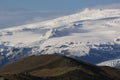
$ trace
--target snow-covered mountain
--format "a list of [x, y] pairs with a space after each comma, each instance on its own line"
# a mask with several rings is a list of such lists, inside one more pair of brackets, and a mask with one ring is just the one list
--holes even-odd
[[106, 65], [120, 68], [120, 18], [120, 9], [86, 9], [82, 11], [71, 15], [65, 16], [51, 20], [29, 24], [18, 26], [12, 28], [8, 28], [0, 30], [0, 65], [4, 65], [8, 63], [12, 62], [24, 57], [32, 55], [49, 54], [54, 54], [52, 53], [60, 54], [68, 56], [98, 65]]

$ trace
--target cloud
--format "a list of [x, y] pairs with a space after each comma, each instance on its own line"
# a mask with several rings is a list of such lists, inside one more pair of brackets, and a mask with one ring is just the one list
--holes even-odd
[[114, 4], [104, 5], [99, 5], [94, 7], [94, 8], [98, 8], [107, 9], [120, 9], [120, 3], [112, 3]]
[[49, 12], [43, 11], [44, 12], [40, 11], [0, 11], [0, 29], [3, 28], [15, 26], [22, 25], [28, 23], [36, 22], [41, 21], [48, 19], [50, 19], [60, 16], [67, 14], [68, 13], [63, 12], [59, 13], [61, 12], [53, 12], [47, 11]]

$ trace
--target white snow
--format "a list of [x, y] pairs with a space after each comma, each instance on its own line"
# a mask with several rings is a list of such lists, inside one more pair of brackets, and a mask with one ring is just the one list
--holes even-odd
[[[93, 45], [104, 43], [108, 43], [108, 42], [112, 43], [119, 44], [120, 42], [118, 37], [120, 36], [120, 9], [90, 9], [86, 9], [82, 11], [71, 15], [65, 16], [51, 20], [23, 25], [19, 26], [16, 26], [12, 28], [1, 29], [0, 32], [0, 44], [9, 47], [17, 47], [21, 48], [26, 47], [31, 47], [33, 52], [33, 53], [26, 55], [37, 54], [48, 54], [59, 53], [67, 55], [68, 56], [77, 56], [79, 57], [88, 55], [87, 56], [91, 55], [89, 53], [90, 49], [96, 47]], [[8, 49], [8, 55], [7, 53], [3, 53], [6, 54], [8, 56], [12, 54]], [[100, 56], [99, 54], [95, 54], [96, 56]], [[2, 53], [4, 50], [0, 52]], [[15, 54], [13, 51], [13, 55]], [[66, 53], [68, 53], [69, 54], [64, 54]], [[117, 41], [114, 40], [118, 39], [117, 40]], [[3, 49], [2, 47], [1, 51]], [[16, 55], [17, 57], [17, 52]]]
[[96, 65], [100, 66], [109, 66], [113, 67], [120, 68], [120, 57], [119, 59], [111, 60], [99, 63], [99, 64]]

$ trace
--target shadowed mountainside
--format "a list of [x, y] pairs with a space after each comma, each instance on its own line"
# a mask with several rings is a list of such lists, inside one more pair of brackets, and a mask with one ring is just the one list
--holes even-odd
[[19, 61], [8, 65], [0, 68], [0, 75], [1, 75], [0, 79], [11, 80], [74, 80], [72, 79], [77, 80], [120, 80], [120, 70], [114, 68], [108, 67], [101, 67], [95, 66], [87, 63], [81, 62], [83, 61], [78, 61], [74, 59], [59, 55], [42, 55], [40, 56], [32, 56], [22, 59]]

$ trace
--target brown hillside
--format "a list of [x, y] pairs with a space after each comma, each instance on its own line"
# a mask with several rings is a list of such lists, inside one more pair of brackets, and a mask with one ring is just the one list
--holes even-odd
[[108, 67], [98, 67], [87, 63], [81, 62], [83, 61], [78, 61], [74, 59], [59, 55], [43, 55], [39, 56], [31, 56], [23, 59], [19, 61], [6, 66], [0, 68], [0, 74], [2, 77], [3, 78], [10, 80], [42, 80], [73, 80], [120, 80], [120, 70]]

